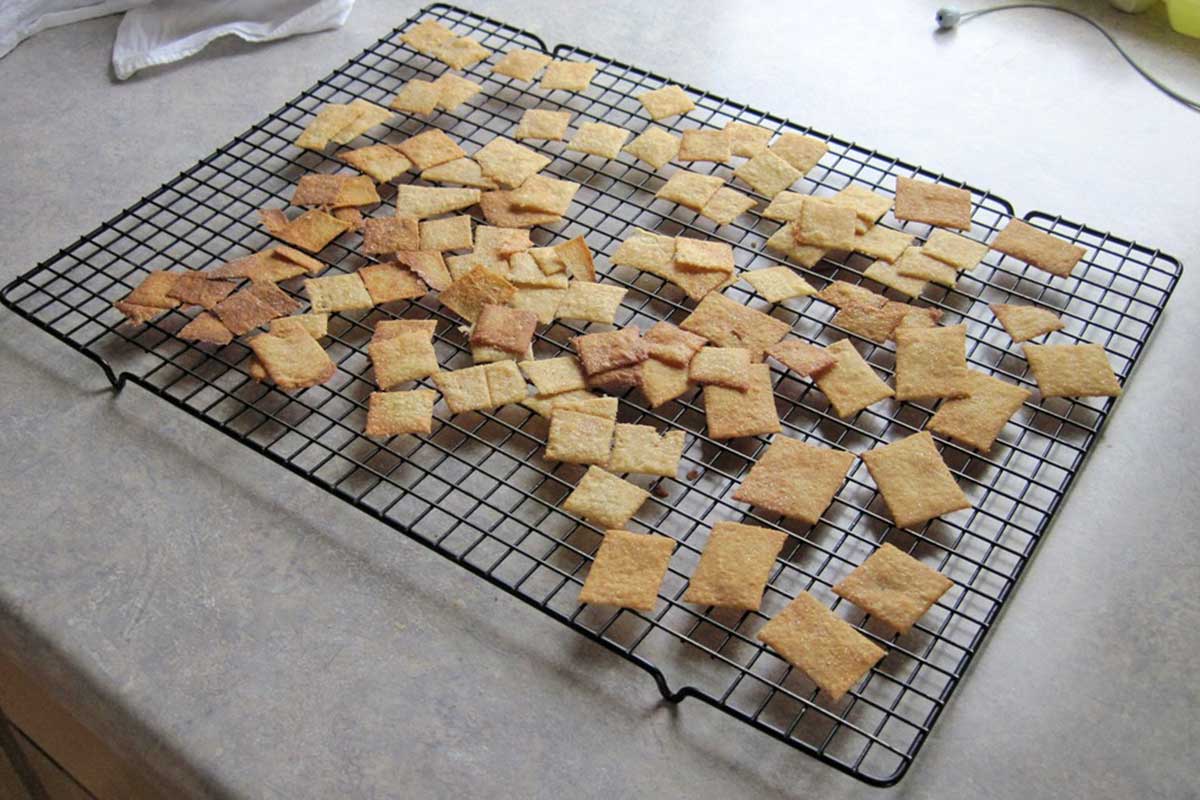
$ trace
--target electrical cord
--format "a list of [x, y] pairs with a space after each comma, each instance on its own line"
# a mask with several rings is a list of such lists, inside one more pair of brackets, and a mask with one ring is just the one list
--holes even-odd
[[1168, 97], [1193, 111], [1200, 111], [1200, 101], [1191, 99], [1166, 86], [1136, 62], [1104, 27], [1085, 15], [1070, 9], [1042, 3], [1012, 3], [963, 12], [952, 6], [939, 9], [935, 17], [939, 30], [954, 30], [960, 23], [970, 19], [999, 11], [1025, 9], [1039, 9], [1060, 12], [1081, 20], [1097, 30], [1117, 51], [1128, 64], [1149, 83]]

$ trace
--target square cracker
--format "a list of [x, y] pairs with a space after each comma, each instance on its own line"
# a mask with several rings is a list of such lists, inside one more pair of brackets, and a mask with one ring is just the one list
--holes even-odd
[[492, 72], [526, 82], [532, 81], [537, 74], [551, 62], [551, 57], [543, 53], [524, 49], [517, 49], [506, 52], [502, 59], [492, 67]]
[[478, 164], [469, 158], [463, 157], [435, 166], [421, 172], [420, 178], [428, 182], [454, 184], [481, 189], [493, 190], [498, 188], [498, 184], [493, 180], [483, 175], [482, 170]]
[[822, 347], [795, 339], [787, 339], [774, 344], [765, 351], [767, 355], [771, 356], [802, 377], [815, 377], [834, 366], [837, 360]]
[[597, 70], [597, 65], [590, 62], [572, 62], [555, 60], [548, 65], [538, 87], [544, 90], [553, 90], [558, 89], [579, 92], [585, 91], [590, 84]]
[[966, 271], [975, 268], [990, 249], [985, 244], [942, 229], [934, 229], [922, 248], [925, 255], [948, 264], [960, 271]]
[[776, 558], [787, 540], [787, 534], [782, 531], [728, 521], [719, 521], [714, 525], [685, 593], [682, 598], [684, 602], [745, 610], [758, 610]]
[[944, 514], [972, 507], [956, 482], [937, 449], [931, 434], [927, 430], [860, 454], [898, 527], [912, 527]]
[[831, 321], [835, 325], [853, 334], [877, 343], [882, 344], [888, 341], [912, 308], [906, 304], [889, 301], [882, 306], [870, 303], [851, 302], [843, 305]]
[[818, 291], [793, 270], [787, 267], [771, 267], [747, 271], [740, 276], [753, 286], [756, 292], [769, 302], [776, 303], [793, 298], [813, 295]]
[[1032, 394], [1028, 390], [989, 375], [971, 370], [966, 381], [967, 397], [945, 401], [927, 425], [928, 430], [974, 448], [986, 454], [1006, 423]]
[[851, 184], [838, 192], [834, 198], [834, 202], [854, 208], [858, 219], [858, 230], [863, 231], [876, 224], [883, 215], [892, 207], [893, 198], [874, 192], [858, 184]]
[[[436, 110], [441, 96], [441, 87], [434, 82], [417, 79], [412, 79], [405, 83], [389, 103], [389, 107], [394, 110], [423, 115], [430, 115]], [[387, 148], [391, 145], [379, 145]]]
[[676, 85], [669, 85], [635, 96], [653, 120], [658, 121], [671, 116], [686, 114], [695, 108], [695, 104], [684, 90]]
[[376, 305], [391, 302], [422, 297], [428, 292], [428, 287], [415, 273], [397, 263], [382, 263], [365, 266], [359, 269], [358, 274], [372, 301]]
[[771, 198], [783, 191], [789, 189], [803, 174], [778, 155], [768, 150], [754, 156], [736, 168], [733, 174], [762, 195]]
[[555, 357], [557, 358], [521, 361], [518, 365], [528, 380], [532, 382], [541, 396], [550, 396], [573, 390], [580, 390], [586, 388], [585, 375], [580, 364], [576, 358], [569, 356]]
[[704, 297], [690, 315], [679, 324], [681, 328], [704, 337], [714, 344], [724, 347], [744, 347], [750, 350], [752, 361], [761, 360], [763, 351], [783, 338], [790, 331], [790, 325], [762, 312], [745, 306], [721, 294], [713, 293]]
[[623, 287], [576, 280], [570, 282], [556, 309], [556, 318], [563, 319], [583, 320], [591, 322], [614, 324], [617, 312], [627, 290]]
[[1023, 342], [1050, 332], [1063, 329], [1065, 325], [1057, 315], [1050, 310], [1034, 306], [1001, 304], [993, 304], [988, 306], [1014, 342]]
[[480, 199], [479, 204], [485, 218], [490, 225], [504, 227], [527, 228], [554, 223], [561, 220], [561, 215], [521, 208], [512, 201], [512, 191], [493, 191], [484, 193]]
[[567, 149], [594, 155], [609, 159], [614, 159], [618, 157], [622, 148], [631, 135], [630, 131], [619, 127], [599, 122], [588, 122], [582, 124], [566, 146]]
[[818, 447], [784, 436], [776, 436], [733, 494], [733, 498], [809, 525], [817, 523], [845, 481], [847, 472], [855, 459], [854, 455], [846, 451]]
[[565, 138], [571, 115], [569, 111], [556, 111], [544, 109], [527, 109], [523, 114], [518, 126], [514, 133], [514, 137], [519, 140], [527, 139], [551, 141], [561, 141]]
[[562, 503], [563, 510], [605, 527], [617, 527], [625, 525], [650, 495], [647, 491], [596, 466], [590, 466], [578, 485]]
[[815, 166], [828, 150], [827, 144], [820, 140], [793, 132], [786, 132], [781, 134], [779, 138], [770, 148], [771, 152], [786, 161], [803, 176]]
[[608, 470], [617, 473], [633, 473], [675, 477], [684, 446], [685, 436], [682, 430], [671, 430], [660, 436], [654, 426], [619, 423], [615, 427], [610, 457], [606, 465]]
[[867, 674], [872, 667], [886, 656], [886, 651], [878, 647], [847, 622], [836, 615], [806, 591], [772, 618], [758, 633], [758, 638], [780, 654], [783, 658], [805, 674], [833, 700], [838, 701]]
[[895, 201], [894, 214], [897, 219], [927, 223], [933, 225], [969, 230], [971, 226], [971, 196], [968, 190], [905, 177], [898, 177]]
[[906, 249], [910, 247], [914, 239], [912, 235], [880, 225], [874, 225], [861, 233], [856, 231], [851, 249], [870, 257], [883, 260], [889, 263], [893, 263], [902, 256]]
[[739, 216], [754, 207], [757, 201], [752, 198], [726, 186], [721, 186], [717, 190], [700, 209], [699, 214], [721, 225], [729, 225]]
[[472, 322], [477, 320], [485, 304], [506, 305], [515, 295], [515, 287], [503, 277], [478, 264], [466, 274], [456, 280], [437, 296], [440, 302], [465, 319]]
[[732, 247], [727, 242], [701, 240], [682, 236], [675, 239], [674, 259], [678, 265], [692, 269], [732, 273], [735, 265]]
[[605, 465], [609, 460], [615, 423], [613, 419], [587, 413], [559, 408], [553, 408], [544, 455], [545, 460], [569, 463]]
[[482, 87], [477, 83], [463, 77], [449, 73], [445, 73], [433, 82], [439, 91], [438, 108], [452, 113], [463, 103], [482, 91]]
[[756, 363], [749, 366], [750, 383], [745, 390], [730, 389], [722, 386], [710, 385], [703, 388], [708, 436], [714, 439], [725, 439], [779, 432], [781, 427], [774, 397], [770, 368], [766, 365]]
[[668, 180], [656, 193], [656, 197], [699, 211], [723, 185], [723, 181], [719, 176], [702, 174], [684, 171], [680, 171], [672, 175]]
[[651, 126], [640, 134], [623, 149], [656, 169], [660, 169], [676, 157], [680, 146], [680, 138], [657, 126]]
[[681, 161], [705, 161], [723, 163], [730, 160], [731, 156], [729, 133], [722, 129], [690, 129], [682, 131], [682, 137], [677, 157]]
[[179, 330], [178, 335], [181, 339], [203, 342], [223, 346], [230, 343], [234, 338], [232, 332], [216, 317], [206, 312], [202, 312]]
[[751, 360], [749, 350], [738, 347], [702, 347], [693, 357], [689, 365], [689, 379], [692, 383], [717, 385], [739, 390], [749, 389]]
[[431, 128], [398, 144], [397, 147], [420, 171], [467, 156], [463, 149], [440, 129]]
[[[234, 291], [236, 283], [229, 281], [211, 279], [204, 273], [165, 273], [173, 276], [165, 297], [157, 294], [153, 298], [155, 302], [135, 304], [157, 307], [159, 303], [165, 303], [174, 298], [184, 305], [197, 305], [210, 310], [218, 303]], [[140, 291], [145, 282], [134, 291]], [[296, 274], [303, 274], [302, 270]]]
[[318, 252], [351, 227], [350, 223], [339, 219], [320, 209], [311, 209], [290, 220], [278, 209], [264, 209], [260, 211], [262, 223], [268, 232], [273, 236], [295, 246], [313, 253]]
[[551, 162], [550, 158], [524, 146], [503, 137], [495, 137], [474, 155], [474, 159], [481, 167], [483, 174], [505, 187], [511, 188], [519, 186], [529, 178]]
[[906, 634], [940, 597], [953, 586], [953, 582], [931, 567], [923, 563], [890, 544], [885, 543], [832, 589], [834, 593], [852, 603], [900, 634]]
[[1081, 247], [1065, 241], [1018, 219], [1012, 219], [991, 243], [991, 248], [1026, 262], [1053, 275], [1064, 277], [1070, 274], [1086, 251]]
[[523, 354], [529, 350], [538, 321], [535, 313], [529, 311], [512, 308], [508, 306], [484, 303], [470, 334], [470, 344], [497, 348], [515, 356]]
[[435, 251], [408, 251], [396, 253], [397, 262], [406, 267], [423, 280], [431, 290], [441, 291], [448, 287], [452, 281], [442, 254]]
[[373, 255], [400, 251], [421, 249], [418, 221], [416, 217], [404, 215], [398, 215], [390, 217], [368, 218], [363, 221], [363, 242], [361, 250], [364, 254]]
[[579, 595], [579, 603], [609, 605], [647, 612], [652, 611], [658, 599], [658, 592], [666, 573], [675, 544], [674, 540], [660, 535], [632, 533], [624, 530], [609, 530], [605, 534]]
[[1121, 393], [1120, 384], [1111, 367], [1104, 349], [1101, 345], [1094, 343], [1075, 345], [1039, 345], [1024, 343], [1022, 347], [1043, 397], [1075, 397], [1116, 396]]
[[750, 158], [766, 149], [773, 133], [770, 129], [731, 119], [725, 126], [725, 130], [729, 135], [732, 155]]
[[898, 275], [930, 282], [950, 288], [955, 286], [958, 273], [955, 268], [939, 260], [930, 257], [924, 253], [922, 248], [909, 246], [895, 263], [896, 270]]
[[694, 355], [705, 343], [704, 337], [683, 330], [668, 322], [660, 321], [643, 333], [643, 340], [649, 356], [670, 365], [687, 367]]
[[688, 378], [688, 368], [684, 366], [676, 366], [651, 358], [641, 363], [641, 380], [640, 389], [651, 406], [655, 408], [686, 393], [692, 386]]
[[435, 20], [426, 20], [414, 26], [403, 33], [399, 37], [403, 42], [419, 52], [427, 54], [431, 53], [438, 45], [456, 38], [451, 30]]
[[[248, 289], [243, 289], [231, 295], [214, 306], [213, 311], [223, 324], [236, 336], [241, 336], [267, 323], [282, 314], [261, 299]], [[142, 305], [137, 308], [147, 308]]]
[[646, 347], [639, 337], [639, 330], [635, 327], [629, 327], [615, 331], [586, 334], [572, 338], [572, 343], [576, 350], [585, 372], [589, 376], [640, 363], [646, 359], [647, 355]]
[[792, 191], [782, 191], [772, 197], [770, 203], [761, 213], [764, 218], [787, 222], [794, 221], [798, 218], [803, 205], [810, 196]]
[[462, 189], [403, 185], [396, 188], [396, 214], [406, 214], [420, 218], [426, 218], [463, 209], [482, 201], [479, 189], [467, 188]]
[[269, 377], [281, 390], [292, 391], [324, 383], [334, 375], [336, 367], [324, 350], [306, 331], [293, 328], [282, 335], [261, 334], [250, 339], [248, 344]]
[[505, 360], [485, 365], [485, 376], [487, 382], [491, 407], [498, 407], [502, 405], [522, 402], [527, 397], [527, 386], [524, 378], [514, 360]]
[[429, 54], [451, 67], [455, 69], [463, 70], [489, 57], [492, 53], [473, 38], [463, 36], [443, 41], [433, 47]]
[[926, 400], [967, 396], [968, 371], [965, 356], [966, 326], [961, 324], [944, 327], [899, 329], [895, 331], [896, 351], [895, 382], [895, 395], [898, 400]]
[[823, 198], [810, 198], [803, 204], [795, 224], [794, 233], [797, 243], [801, 244], [829, 249], [849, 250], [854, 248], [857, 216], [854, 209]]
[[548, 213], [560, 216], [565, 215], [574, 197], [580, 188], [580, 184], [542, 175], [532, 175], [522, 183], [520, 187], [510, 193], [510, 201], [519, 208]]
[[826, 352], [837, 360], [831, 368], [814, 377], [818, 387], [826, 396], [838, 416], [847, 419], [873, 404], [894, 395], [893, 390], [883, 382], [862, 357], [852, 343], [844, 339], [835, 342], [825, 348]]
[[883, 260], [876, 260], [862, 273], [865, 277], [912, 298], [918, 297], [927, 285], [926, 281], [915, 278], [900, 275], [895, 264], [889, 263]]
[[387, 182], [406, 172], [413, 164], [393, 146], [385, 144], [377, 144], [340, 153], [337, 157], [380, 183]]
[[437, 393], [428, 389], [417, 389], [412, 391], [392, 392], [374, 392], [369, 395], [365, 433], [369, 436], [384, 437], [407, 434], [430, 434], [432, 426], [432, 410]]
[[368, 309], [375, 305], [359, 273], [346, 274], [307, 279], [304, 282], [304, 290], [310, 301], [312, 311], [320, 313]]
[[439, 251], [462, 249], [470, 249], [473, 245], [471, 217], [465, 215], [419, 222], [419, 248], [400, 248], [404, 250]]
[[374, 369], [375, 381], [380, 388], [386, 390], [405, 382], [430, 376], [438, 371], [437, 357], [430, 336], [420, 332], [404, 332], [382, 339], [372, 340], [368, 346], [368, 353]]

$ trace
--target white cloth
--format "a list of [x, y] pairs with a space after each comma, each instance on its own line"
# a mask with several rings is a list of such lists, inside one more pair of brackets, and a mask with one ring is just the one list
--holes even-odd
[[139, 5], [145, 5], [152, 0], [0, 0], [0, 57], [6, 55], [24, 39], [46, 29], [105, 15], [120, 13]]

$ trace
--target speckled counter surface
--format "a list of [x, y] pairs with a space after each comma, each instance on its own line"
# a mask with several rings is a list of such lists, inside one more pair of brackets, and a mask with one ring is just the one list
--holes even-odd
[[[140, 390], [112, 395], [95, 365], [8, 313], [0, 313], [0, 502], [0, 643], [57, 687], [77, 713], [123, 748], [137, 749], [198, 795], [245, 797], [856, 797], [1194, 797], [1200, 718], [1198, 562], [1195, 407], [1200, 195], [1200, 117], [1156, 95], [1090, 30], [1057, 15], [999, 15], [969, 24], [950, 38], [932, 36], [933, 2], [674, 3], [510, 1], [475, 4], [482, 13], [714, 90], [997, 190], [1019, 209], [1046, 209], [1160, 247], [1190, 267], [1102, 440], [1003, 616], [907, 778], [897, 788], [876, 792], [701, 705], [663, 708], [648, 676]], [[115, 84], [108, 65], [115, 17], [42, 33], [1, 61], [0, 279], [7, 281], [187, 166], [414, 13], [417, 3], [360, 0], [344, 29], [266, 45], [221, 41], [194, 59]], [[1160, 13], [1135, 19], [1097, 9], [1149, 66], [1192, 95], [1200, 95], [1200, 42], [1164, 32]]]

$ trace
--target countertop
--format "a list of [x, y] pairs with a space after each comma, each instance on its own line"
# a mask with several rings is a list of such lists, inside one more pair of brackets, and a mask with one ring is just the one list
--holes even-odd
[[[96, 366], [9, 313], [0, 313], [0, 498], [0, 643], [62, 693], [73, 709], [119, 748], [141, 752], [196, 795], [244, 797], [822, 797], [1195, 797], [1200, 703], [1197, 525], [1200, 440], [1195, 433], [1200, 246], [1200, 117], [1152, 91], [1094, 31], [1063, 15], [1014, 11], [975, 20], [950, 36], [933, 35], [934, 2], [562, 2], [511, 0], [473, 4], [481, 13], [705, 87], [996, 190], [1023, 212], [1041, 208], [1158, 247], [1189, 266], [1102, 439], [1003, 615], [907, 777], [894, 789], [875, 791], [699, 704], [664, 709], [647, 675], [138, 389], [112, 395]], [[222, 40], [192, 59], [116, 83], [108, 63], [117, 18], [100, 19], [38, 34], [0, 61], [0, 150], [8, 154], [0, 189], [0, 279], [8, 281], [194, 162], [418, 10], [416, 2], [359, 0], [344, 29], [261, 45]], [[1178, 89], [1200, 97], [1200, 41], [1170, 33], [1161, 10], [1128, 18], [1100, 3], [1075, 3], [1108, 23], [1146, 65]]]

